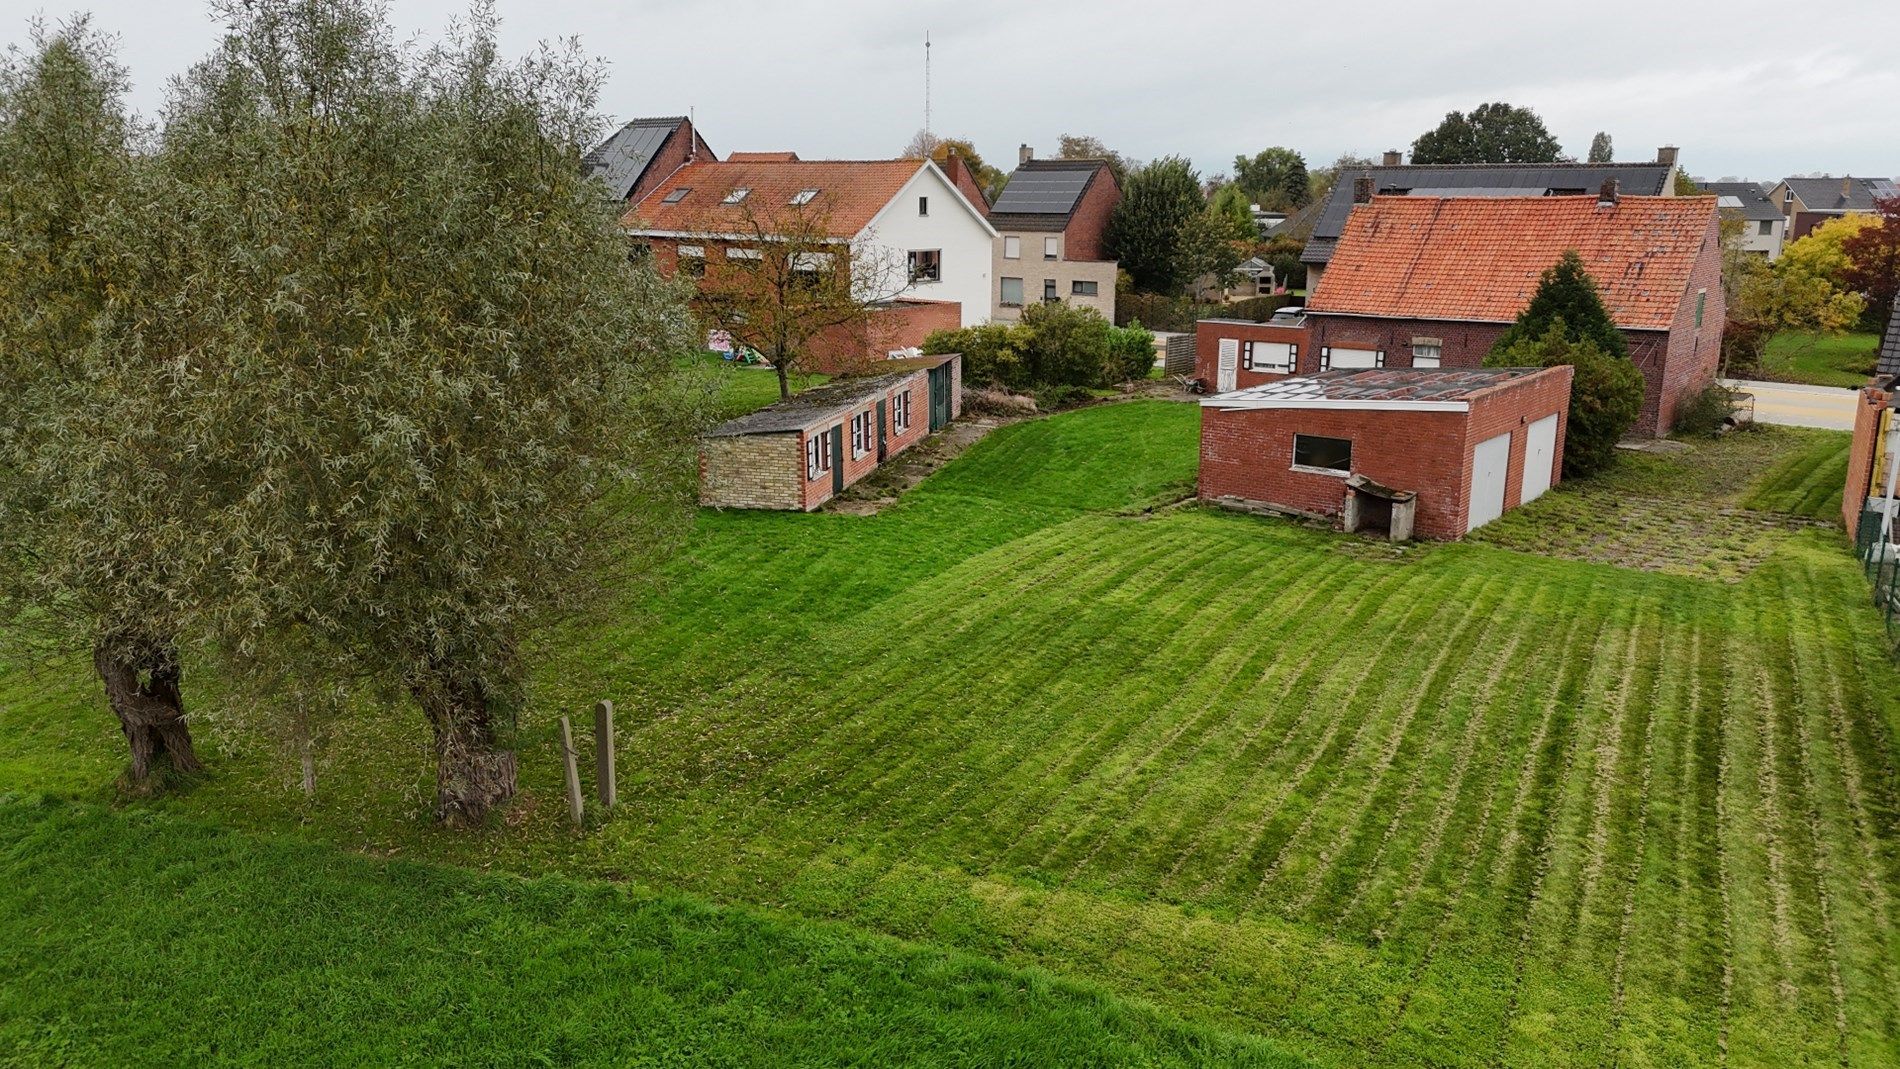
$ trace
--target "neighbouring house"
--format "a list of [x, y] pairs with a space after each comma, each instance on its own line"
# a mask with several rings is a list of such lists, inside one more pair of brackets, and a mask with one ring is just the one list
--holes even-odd
[[1613, 178], [1624, 195], [1667, 196], [1674, 195], [1679, 149], [1665, 145], [1654, 162], [1593, 164], [1562, 163], [1528, 164], [1406, 165], [1397, 151], [1385, 152], [1381, 165], [1351, 169], [1338, 175], [1315, 220], [1300, 257], [1308, 270], [1306, 289], [1310, 292], [1319, 285], [1357, 199], [1356, 194], [1369, 180], [1371, 196], [1472, 197], [1576, 196], [1594, 193]]
[[1212, 319], [1197, 321], [1195, 332], [1195, 375], [1208, 389], [1220, 393], [1257, 386], [1291, 376], [1303, 365], [1312, 370], [1314, 361], [1300, 359], [1308, 341], [1305, 316], [1291, 309], [1278, 312], [1265, 324], [1248, 320]]
[[1117, 262], [1107, 258], [1105, 238], [1109, 217], [1121, 198], [1121, 190], [1105, 160], [1035, 160], [1029, 146], [1021, 147], [1019, 164], [989, 210], [989, 219], [998, 234], [993, 248], [995, 284], [992, 317], [998, 321], [1016, 321], [1027, 302], [1063, 302], [1094, 308], [1107, 319], [1114, 320]]
[[1895, 428], [1894, 407], [1900, 400], [1900, 303], [1896, 303], [1878, 351], [1873, 382], [1859, 392], [1841, 514], [1850, 537], [1861, 546], [1863, 557], [1878, 533], [1862, 529], [1865, 523], [1879, 524], [1887, 507], [1887, 484], [1894, 458], [1892, 437]]
[[[1452, 540], [1541, 494], [1560, 479], [1573, 368], [1566, 366], [1544, 369], [1383, 369], [1330, 371], [1276, 381], [1203, 400], [1198, 496], [1207, 501], [1311, 517], [1347, 516], [1349, 529], [1383, 526], [1378, 519], [1365, 520], [1363, 512], [1405, 504], [1411, 533], [1430, 539]], [[1398, 517], [1390, 512], [1385, 522], [1398, 526]]]
[[822, 223], [827, 235], [869, 285], [884, 289], [869, 325], [861, 330], [833, 331], [814, 346], [814, 370], [846, 369], [914, 350], [932, 330], [986, 322], [991, 308], [993, 249], [997, 231], [936, 164], [920, 159], [855, 161], [804, 160], [789, 152], [734, 152], [723, 161], [697, 160], [679, 167], [628, 208], [622, 224], [630, 235], [647, 243], [661, 271], [703, 274], [707, 258], [757, 258], [756, 223], [769, 224], [775, 213], [797, 210]]
[[700, 500], [703, 506], [811, 511], [961, 415], [961, 356], [949, 354], [895, 361], [896, 370], [821, 386], [723, 424], [702, 435], [700, 443]]
[[1699, 184], [1700, 188], [1717, 197], [1718, 207], [1723, 218], [1741, 226], [1736, 242], [1740, 249], [1761, 255], [1770, 262], [1778, 259], [1787, 236], [1787, 219], [1762, 187], [1758, 183], [1718, 181]]
[[1320, 284], [1304, 302], [1307, 337], [1297, 372], [1356, 367], [1476, 367], [1531, 300], [1542, 273], [1572, 249], [1580, 255], [1646, 383], [1644, 404], [1633, 432], [1652, 437], [1669, 433], [1679, 404], [1715, 380], [1725, 319], [1720, 222], [1714, 197], [1622, 197], [1611, 181], [1595, 197], [1462, 197], [1376, 196], [1354, 207]]
[[1767, 195], [1786, 220], [1785, 240], [1792, 241], [1806, 236], [1822, 223], [1848, 214], [1875, 214], [1878, 200], [1900, 195], [1900, 190], [1889, 178], [1839, 177], [1785, 178]]
[[636, 118], [622, 126], [584, 157], [581, 164], [583, 173], [606, 183], [616, 200], [635, 203], [680, 167], [694, 160], [717, 161], [717, 156], [698, 133], [688, 117]]

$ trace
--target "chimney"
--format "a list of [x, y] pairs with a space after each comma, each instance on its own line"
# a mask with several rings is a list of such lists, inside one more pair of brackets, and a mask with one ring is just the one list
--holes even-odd
[[1612, 177], [1604, 180], [1601, 185], [1599, 193], [1598, 208], [1615, 208], [1620, 201], [1618, 181]]
[[1673, 168], [1677, 166], [1679, 153], [1679, 148], [1675, 146], [1663, 146], [1658, 149], [1656, 162], [1662, 165]]
[[1353, 204], [1368, 204], [1372, 197], [1374, 185], [1372, 176], [1368, 174], [1356, 175], [1353, 182]]
[[1019, 146], [1019, 165], [1029, 163], [1034, 157], [1034, 151], [1032, 147], [1026, 143]]
[[1397, 150], [1387, 150], [1383, 155], [1382, 165], [1388, 167], [1393, 167], [1400, 166], [1403, 160], [1402, 153]]
[[1844, 177], [1842, 181], [1842, 195], [1843, 201], [1851, 200], [1853, 192], [1853, 179], [1850, 177]]

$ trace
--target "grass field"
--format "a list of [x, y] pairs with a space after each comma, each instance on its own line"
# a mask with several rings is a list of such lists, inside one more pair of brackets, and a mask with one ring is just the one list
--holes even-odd
[[1770, 340], [1763, 354], [1760, 377], [1771, 380], [1853, 388], [1867, 385], [1880, 338], [1874, 333], [1852, 332], [1836, 335], [1821, 335], [1789, 331], [1777, 335]]
[[[476, 837], [437, 833], [424, 822], [430, 768], [419, 719], [406, 712], [332, 749], [315, 805], [297, 797], [293, 761], [242, 736], [223, 740], [211, 779], [149, 808], [184, 819], [311, 837], [378, 855], [601, 878], [768, 910], [775, 924], [838, 923], [1098, 986], [1142, 1017], [1148, 1049], [1219, 1062], [1259, 1054], [1218, 1044], [1252, 1036], [1329, 1066], [1900, 1065], [1900, 771], [1900, 680], [1840, 532], [1818, 526], [1841, 439], [1765, 429], [1669, 458], [1636, 457], [1609, 484], [1562, 486], [1519, 516], [1506, 544], [1391, 548], [1276, 521], [1173, 505], [1192, 487], [1197, 413], [1191, 406], [1140, 401], [1004, 427], [877, 516], [708, 514], [660, 589], [630, 596], [614, 624], [556, 641], [522, 742], [528, 801], [513, 824]], [[0, 680], [0, 785], [103, 800], [121, 757], [89, 683], [76, 671]], [[1730, 508], [1763, 517], [1764, 538], [1718, 569], [1592, 563], [1559, 528], [1600, 498], [1640, 494], [1694, 516]], [[582, 837], [564, 829], [550, 719], [602, 696], [621, 703], [622, 810]], [[1693, 530], [1669, 551], [1689, 560]]]

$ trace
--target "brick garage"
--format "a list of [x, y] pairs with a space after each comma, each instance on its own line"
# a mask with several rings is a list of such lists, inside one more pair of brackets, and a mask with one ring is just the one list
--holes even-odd
[[821, 387], [723, 424], [702, 437], [700, 449], [700, 502], [711, 507], [811, 511], [960, 415], [961, 356], [948, 354], [890, 362], [901, 369]]
[[1481, 522], [1542, 492], [1559, 480], [1572, 373], [1568, 366], [1548, 369], [1341, 370], [1291, 378], [1203, 400], [1199, 495], [1207, 501], [1225, 500], [1311, 516], [1332, 517], [1341, 513], [1347, 476], [1358, 474], [1390, 488], [1417, 492], [1416, 535], [1429, 539], [1456, 539]]
[[1578, 251], [1645, 382], [1645, 398], [1633, 434], [1667, 435], [1680, 405], [1715, 381], [1726, 314], [1721, 283], [1721, 241], [1714, 197], [1628, 197], [1607, 189], [1595, 197], [1376, 197], [1354, 207], [1330, 264], [1306, 306], [1309, 341], [1298, 368], [1303, 374], [1348, 366], [1478, 368], [1496, 340], [1532, 299], [1542, 272], [1569, 250]]
[[[1195, 375], [1210, 391], [1223, 392], [1233, 389], [1244, 389], [1315, 370], [1304, 318], [1289, 321], [1261, 323], [1251, 321], [1210, 319], [1195, 323]], [[1223, 375], [1223, 362], [1232, 378], [1230, 384]]]

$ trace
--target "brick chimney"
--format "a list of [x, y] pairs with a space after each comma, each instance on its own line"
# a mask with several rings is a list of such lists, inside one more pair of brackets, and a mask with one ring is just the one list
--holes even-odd
[[1842, 195], [1843, 201], [1851, 200], [1853, 191], [1853, 179], [1850, 177], [1843, 177], [1842, 182]]
[[1400, 166], [1403, 160], [1402, 153], [1397, 150], [1387, 150], [1383, 155], [1382, 165], [1388, 167], [1393, 167]]
[[1369, 202], [1373, 194], [1374, 185], [1372, 176], [1368, 174], [1356, 175], [1353, 181], [1353, 204], [1364, 204]]
[[1615, 208], [1620, 201], [1618, 180], [1612, 177], [1604, 180], [1600, 186], [1598, 202], [1598, 208]]
[[1679, 154], [1679, 148], [1675, 146], [1663, 146], [1658, 149], [1656, 162], [1667, 167], [1673, 167], [1677, 166]]
[[1034, 151], [1032, 147], [1026, 143], [1019, 146], [1019, 165], [1029, 163], [1034, 157]]

